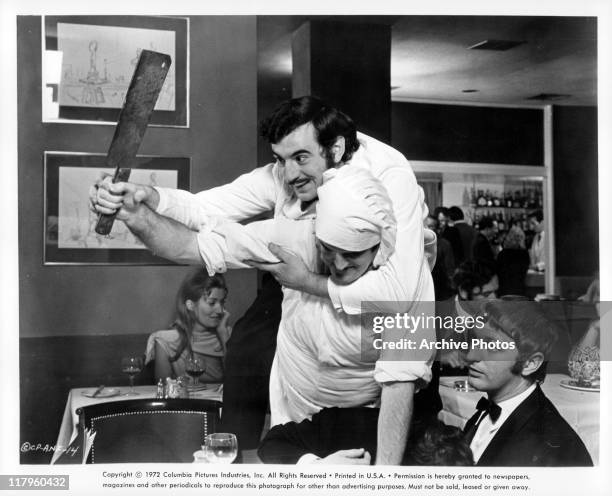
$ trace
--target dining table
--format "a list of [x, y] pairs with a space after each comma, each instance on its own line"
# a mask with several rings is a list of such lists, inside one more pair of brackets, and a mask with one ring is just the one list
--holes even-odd
[[[74, 442], [79, 434], [79, 418], [76, 412], [79, 408], [94, 404], [127, 400], [138, 398], [155, 398], [157, 394], [157, 385], [133, 386], [137, 395], [128, 395], [129, 387], [110, 387], [102, 389], [99, 393], [94, 396], [98, 387], [74, 388], [69, 391], [60, 428], [55, 446], [55, 450], [50, 463], [55, 464]], [[223, 391], [222, 384], [216, 383], [210, 383], [203, 389], [189, 392], [189, 397], [195, 399], [206, 399], [222, 401]]]
[[[584, 443], [595, 465], [599, 462], [600, 427], [600, 396], [599, 389], [580, 387], [575, 385], [569, 376], [562, 374], [548, 374], [541, 386], [543, 392], [558, 410], [561, 415], [577, 433]], [[468, 391], [456, 389], [455, 384], [459, 381], [465, 381], [467, 376], [442, 376], [440, 380], [439, 390], [443, 405], [439, 417], [444, 423], [462, 428], [470, 417], [476, 412], [476, 404], [483, 395], [480, 391], [472, 390]]]

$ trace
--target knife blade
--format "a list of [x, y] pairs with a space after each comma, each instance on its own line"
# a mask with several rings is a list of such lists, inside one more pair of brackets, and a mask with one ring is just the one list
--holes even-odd
[[96, 397], [97, 396], [103, 391], [105, 387], [104, 385], [100, 385], [94, 392], [92, 395], [92, 397]]
[[[124, 105], [121, 111], [112, 141], [106, 159], [106, 166], [115, 168], [113, 182], [128, 181], [132, 165], [158, 98], [171, 63], [171, 57], [165, 54], [143, 49], [141, 53], [126, 96]], [[102, 235], [108, 235], [112, 228], [116, 214], [109, 215], [100, 214], [95, 228], [95, 232]]]

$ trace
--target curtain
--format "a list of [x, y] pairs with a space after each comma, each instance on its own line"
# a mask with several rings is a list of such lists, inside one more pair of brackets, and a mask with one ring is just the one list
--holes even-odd
[[418, 179], [417, 182], [423, 189], [426, 203], [429, 209], [429, 212], [432, 213], [435, 208], [442, 205], [442, 185], [441, 180], [433, 179]]

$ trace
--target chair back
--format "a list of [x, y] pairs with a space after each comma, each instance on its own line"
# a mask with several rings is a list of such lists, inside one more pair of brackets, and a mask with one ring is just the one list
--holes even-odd
[[157, 399], [147, 398], [101, 403], [87, 406], [77, 409], [80, 425], [83, 432], [87, 429], [96, 434], [87, 459], [87, 463], [162, 462], [193, 462], [193, 453], [200, 449], [206, 435], [214, 433], [218, 424], [221, 405], [220, 401], [197, 399]]

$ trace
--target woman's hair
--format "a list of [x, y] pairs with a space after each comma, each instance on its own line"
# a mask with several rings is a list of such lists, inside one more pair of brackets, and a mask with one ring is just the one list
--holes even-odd
[[178, 330], [180, 342], [175, 355], [170, 357], [170, 361], [174, 361], [178, 359], [186, 347], [191, 355], [192, 351], [191, 346], [191, 337], [192, 331], [195, 325], [195, 319], [192, 311], [187, 308], [186, 301], [189, 300], [196, 302], [203, 296], [208, 296], [214, 288], [224, 290], [227, 296], [228, 291], [224, 277], [220, 274], [209, 276], [205, 269], [200, 269], [187, 276], [179, 288], [176, 299], [176, 317], [172, 327]]
[[525, 249], [525, 235], [521, 228], [517, 226], [513, 226], [507, 233], [503, 243], [503, 248], [508, 249]]

